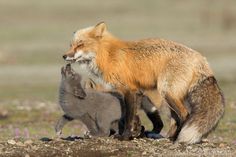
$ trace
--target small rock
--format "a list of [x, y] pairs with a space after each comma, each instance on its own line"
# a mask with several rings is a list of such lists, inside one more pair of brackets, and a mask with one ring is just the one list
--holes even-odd
[[10, 144], [15, 145], [16, 143], [16, 141], [14, 140], [8, 140], [7, 143]]
[[36, 146], [32, 146], [31, 149], [34, 150], [38, 150], [40, 148]]
[[24, 144], [29, 145], [33, 143], [33, 141], [31, 140], [26, 140], [24, 143]]
[[205, 143], [209, 143], [209, 140], [205, 138], [206, 139], [202, 139], [202, 142]]
[[9, 113], [8, 114], [8, 110], [1, 108], [0, 109], [0, 119], [4, 119], [8, 117]]
[[17, 142], [16, 144], [17, 146], [21, 146], [21, 147], [25, 146], [24, 143], [20, 142]]
[[30, 155], [28, 154], [26, 154], [25, 157], [30, 157]]
[[180, 146], [178, 144], [174, 144], [170, 146], [169, 149], [174, 150], [172, 149], [176, 149]]
[[236, 109], [236, 102], [232, 102], [231, 101], [230, 106], [232, 109]]
[[145, 150], [142, 154], [142, 155], [146, 155], [147, 153]]
[[192, 149], [192, 146], [187, 146], [187, 149]]
[[220, 148], [224, 148], [225, 146], [225, 144], [224, 143], [220, 143], [219, 146]]

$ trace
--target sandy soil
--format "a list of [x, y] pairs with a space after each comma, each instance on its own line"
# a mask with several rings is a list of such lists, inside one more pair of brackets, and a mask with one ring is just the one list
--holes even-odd
[[27, 140], [9, 140], [6, 142], [0, 142], [0, 156], [15, 156], [19, 157], [46, 156], [50, 157], [53, 156], [64, 156], [95, 157], [102, 156], [100, 157], [111, 156], [131, 156], [135, 157], [140, 156], [236, 156], [236, 147], [225, 143], [214, 143], [208, 142], [192, 145], [174, 144], [169, 141], [170, 140], [164, 139], [155, 140], [151, 139], [135, 139], [131, 141], [119, 141], [115, 139], [109, 138], [96, 138], [86, 139], [70, 138], [65, 140], [59, 139], [54, 140], [47, 138], [43, 138], [37, 141]]

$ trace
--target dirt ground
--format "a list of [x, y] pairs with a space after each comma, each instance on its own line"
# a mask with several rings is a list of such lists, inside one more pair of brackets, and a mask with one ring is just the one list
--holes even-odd
[[[235, 123], [234, 124], [235, 107], [234, 103], [227, 106], [227, 113], [222, 120], [216, 130], [211, 133], [204, 143], [192, 145], [174, 144], [167, 139], [149, 139], [145, 138], [135, 139], [131, 141], [120, 141], [111, 137], [103, 138], [77, 138], [80, 136], [82, 137], [86, 129], [79, 121], [73, 121], [66, 125], [63, 130], [63, 139], [54, 138], [55, 136], [54, 126], [57, 119], [62, 114], [57, 104], [49, 102], [39, 102], [30, 100], [32, 101], [10, 101], [0, 102], [2, 114], [0, 118], [0, 130], [1, 134], [0, 139], [0, 156], [15, 157], [50, 156], [77, 156], [82, 157], [84, 156], [88, 157], [99, 156], [103, 157], [106, 156], [131, 156], [135, 157], [140, 156], [228, 156], [236, 156]], [[151, 129], [150, 122], [145, 121], [145, 115], [141, 114], [142, 119], [144, 119], [143, 123], [147, 129]], [[165, 127], [163, 132], [165, 134]]]
[[164, 139], [155, 140], [151, 139], [135, 139], [131, 141], [119, 141], [115, 139], [109, 138], [77, 139], [73, 138], [65, 140], [53, 140], [46, 138], [39, 140], [28, 140], [24, 141], [20, 140], [9, 140], [6, 142], [0, 142], [0, 156], [17, 157], [49, 156], [47, 157], [56, 156], [69, 156], [90, 157], [121, 156], [130, 156], [134, 157], [141, 156], [228, 156], [236, 156], [236, 147], [225, 143], [215, 143], [207, 142], [199, 144], [191, 145], [174, 144], [169, 141], [170, 140]]

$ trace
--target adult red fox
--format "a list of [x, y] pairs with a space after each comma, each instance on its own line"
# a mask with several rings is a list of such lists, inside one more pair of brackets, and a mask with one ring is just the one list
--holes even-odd
[[201, 141], [202, 137], [207, 135], [217, 124], [224, 112], [224, 98], [211, 69], [206, 60], [201, 54], [181, 44], [166, 40], [160, 39], [147, 39], [135, 41], [124, 41], [117, 38], [107, 31], [106, 24], [102, 22], [94, 26], [76, 31], [70, 49], [63, 57], [64, 59], [71, 62], [77, 62], [87, 67], [88, 71], [101, 80], [107, 85], [122, 92], [125, 96], [126, 104], [125, 130], [122, 136], [125, 139], [129, 139], [132, 135], [136, 135], [135, 131], [132, 127], [136, 113], [135, 96], [134, 91], [141, 90], [152, 100], [156, 97], [167, 102], [171, 110], [172, 116], [175, 120], [169, 132], [169, 137], [175, 138], [177, 142], [196, 143]]

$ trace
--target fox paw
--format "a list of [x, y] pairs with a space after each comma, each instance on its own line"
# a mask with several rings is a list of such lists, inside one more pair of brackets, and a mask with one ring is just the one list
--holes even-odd
[[146, 131], [144, 132], [145, 136], [145, 137], [153, 139], [157, 139], [164, 138], [161, 134], [153, 132], [154, 131]]
[[114, 138], [119, 140], [122, 141], [128, 141], [133, 139], [132, 134], [130, 131], [125, 131], [122, 135], [118, 134], [115, 135]]

